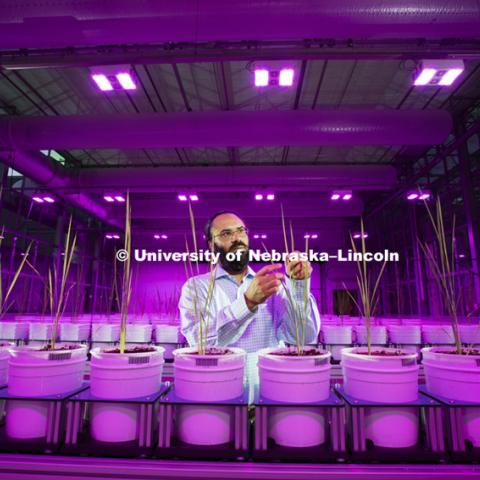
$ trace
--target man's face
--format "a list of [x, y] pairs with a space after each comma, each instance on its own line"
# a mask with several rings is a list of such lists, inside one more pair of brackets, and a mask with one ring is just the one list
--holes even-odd
[[[211, 227], [212, 240], [208, 243], [211, 249], [212, 245], [214, 241], [214, 251], [220, 252], [220, 262], [223, 268], [229, 273], [233, 274], [243, 272], [248, 263], [248, 251], [249, 243], [248, 234], [244, 230], [245, 226], [242, 220], [237, 216], [233, 214], [223, 214], [216, 217]], [[237, 252], [242, 251], [241, 260], [228, 261], [225, 256], [229, 252]]]

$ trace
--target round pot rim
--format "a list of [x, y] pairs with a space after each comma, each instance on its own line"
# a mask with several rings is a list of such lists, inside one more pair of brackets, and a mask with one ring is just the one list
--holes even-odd
[[[382, 347], [373, 347], [378, 349], [390, 351], [401, 351], [402, 355], [391, 356], [373, 355], [368, 355], [368, 348], [364, 346], [356, 347], [346, 348], [342, 350], [342, 356], [344, 353], [347, 355], [357, 359], [367, 359], [384, 360], [385, 362], [390, 361], [390, 362], [397, 361], [400, 359], [415, 359], [419, 356], [417, 352], [408, 351], [404, 349], [400, 348]], [[367, 353], [359, 353], [358, 350], [363, 350]]]
[[193, 358], [210, 358], [208, 359], [217, 358], [221, 358], [230, 359], [242, 356], [246, 356], [246, 351], [240, 348], [236, 347], [214, 347], [217, 348], [224, 348], [232, 351], [234, 353], [228, 355], [222, 354], [198, 354], [196, 351], [198, 347], [184, 347], [173, 350], [172, 354], [176, 357], [183, 356]]
[[319, 349], [323, 352], [316, 355], [301, 356], [297, 356], [277, 355], [271, 352], [277, 350], [282, 347], [266, 347], [268, 348], [260, 349], [257, 353], [259, 358], [260, 357], [289, 360], [294, 361], [303, 361], [306, 359], [314, 359], [327, 358], [331, 357], [331, 353], [327, 350]]
[[88, 345], [78, 344], [77, 346], [76, 342], [56, 342], [56, 346], [62, 346], [76, 344], [76, 349], [60, 350], [39, 350], [39, 347], [43, 347], [45, 345], [12, 345], [12, 347], [8, 348], [9, 351], [20, 352], [37, 353], [42, 354], [55, 353], [59, 353], [76, 352], [80, 350], [86, 350]]
[[[459, 359], [464, 360], [472, 359], [475, 360], [480, 360], [480, 354], [476, 355], [472, 354], [466, 355], [447, 353], [456, 350], [456, 347], [441, 346], [433, 347], [426, 347], [421, 350], [422, 353], [433, 353], [441, 356], [442, 360], [448, 359], [451, 361], [455, 361]], [[428, 359], [434, 361], [434, 359]]]
[[[160, 346], [154, 345], [148, 345], [156, 350], [145, 352], [126, 352], [122, 353], [108, 352], [104, 351], [104, 349], [118, 348], [119, 347], [96, 347], [90, 350], [92, 356], [96, 356], [96, 359], [105, 358], [119, 358], [120, 356], [129, 357], [134, 356], [132, 357], [139, 356], [152, 355], [158, 353], [165, 353], [165, 348]], [[101, 357], [97, 356], [100, 353]]]

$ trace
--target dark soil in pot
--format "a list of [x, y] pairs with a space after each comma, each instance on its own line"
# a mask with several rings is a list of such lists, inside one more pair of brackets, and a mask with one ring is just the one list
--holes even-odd
[[224, 355], [228, 355], [236, 353], [232, 350], [228, 348], [216, 347], [208, 347], [205, 351], [204, 353], [194, 352], [190, 352], [187, 354], [194, 355], [217, 355], [215, 356]]
[[[131, 347], [125, 348], [123, 354], [127, 354], [148, 353], [155, 352], [156, 348], [149, 346], [134, 346], [136, 347]], [[120, 348], [117, 347], [112, 349], [104, 350], [105, 353], [121, 354]]]
[[315, 348], [305, 348], [300, 355], [296, 348], [280, 348], [270, 353], [272, 355], [278, 356], [297, 357], [305, 357], [323, 355], [328, 352]]
[[51, 344], [47, 344], [42, 346], [37, 350], [40, 351], [69, 351], [81, 348], [81, 345], [74, 345], [76, 344], [68, 345], [62, 345], [58, 346], [56, 345], [53, 349]]
[[371, 351], [369, 355], [367, 351], [356, 352], [352, 352], [359, 355], [385, 357], [399, 357], [411, 355], [411, 352], [406, 352], [399, 350], [388, 351], [386, 350], [380, 350], [376, 349]]
[[463, 348], [461, 352], [462, 353], [457, 353], [457, 351], [456, 350], [446, 351], [440, 351], [434, 353], [439, 353], [451, 355], [460, 355], [467, 356], [472, 355], [476, 356], [480, 355], [480, 349], [476, 348]]

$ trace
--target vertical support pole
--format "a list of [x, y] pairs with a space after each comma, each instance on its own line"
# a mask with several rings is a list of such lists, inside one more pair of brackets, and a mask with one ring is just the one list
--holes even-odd
[[[473, 278], [473, 286], [474, 296], [478, 305], [480, 302], [480, 273], [479, 260], [477, 253], [480, 247], [480, 243], [478, 235], [478, 213], [475, 206], [472, 181], [471, 176], [471, 168], [470, 157], [468, 151], [467, 143], [462, 143], [458, 148], [458, 152], [460, 168], [460, 175], [461, 179], [464, 203], [465, 216], [467, 231], [470, 263], [470, 267]], [[458, 139], [464, 132], [463, 126], [457, 124], [456, 129], [456, 135]]]
[[89, 298], [91, 298], [90, 311], [95, 314], [97, 310], [98, 288], [99, 276], [100, 264], [99, 260], [100, 252], [100, 243], [103, 239], [103, 236], [99, 234], [100, 235], [96, 235], [94, 242], [94, 256], [92, 265], [91, 282], [90, 293]]
[[425, 299], [425, 288], [423, 278], [423, 274], [420, 248], [418, 242], [418, 233], [416, 213], [416, 209], [415, 204], [411, 204], [409, 210], [409, 216], [411, 237], [412, 245], [414, 270], [417, 310], [418, 316], [429, 312], [427, 312], [424, 305]]

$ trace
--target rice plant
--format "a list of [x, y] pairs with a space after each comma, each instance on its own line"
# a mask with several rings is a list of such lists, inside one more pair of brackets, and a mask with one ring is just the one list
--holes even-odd
[[22, 259], [15, 273], [4, 294], [4, 289], [2, 271], [2, 244], [5, 234], [4, 226], [1, 228], [0, 235], [0, 321], [2, 320], [5, 314], [9, 311], [13, 304], [15, 300], [10, 300], [11, 295], [22, 271], [24, 266], [27, 261], [33, 242], [30, 243], [27, 248], [22, 257]]
[[367, 338], [367, 349], [368, 355], [371, 355], [371, 321], [377, 307], [379, 298], [378, 295], [378, 288], [386, 266], [386, 259], [383, 263], [375, 278], [367, 265], [366, 256], [366, 247], [363, 218], [361, 221], [361, 258], [359, 259], [357, 254], [358, 250], [352, 235], [350, 234], [351, 243], [355, 258], [357, 258], [357, 268], [358, 272], [356, 276], [356, 280], [360, 295], [360, 304], [347, 289], [348, 294], [358, 309], [363, 319], [366, 328]]
[[[288, 310], [295, 329], [295, 345], [298, 356], [304, 355], [305, 343], [305, 333], [308, 320], [309, 292], [309, 287], [308, 285], [309, 279], [306, 274], [303, 280], [303, 301], [300, 306], [293, 298], [289, 289], [283, 279], [281, 282], [282, 288], [284, 289], [288, 304]], [[283, 205], [281, 205], [281, 219], [283, 236], [285, 248], [285, 252], [289, 257], [294, 251], [294, 236], [292, 223], [289, 222], [290, 246], [287, 237], [287, 233]], [[308, 238], [306, 238], [305, 247], [305, 254], [308, 255]], [[268, 253], [266, 245], [262, 242], [263, 249]], [[295, 279], [292, 274], [292, 279]]]
[[[217, 265], [213, 266], [213, 263], [210, 263], [209, 279], [206, 297], [201, 302], [198, 292], [196, 276], [200, 274], [198, 259], [198, 251], [195, 226], [195, 219], [190, 201], [188, 204], [190, 224], [193, 241], [193, 247], [196, 254], [196, 275], [194, 271], [190, 256], [190, 250], [187, 238], [185, 236], [185, 245], [187, 256], [185, 263], [185, 269], [187, 280], [187, 284], [191, 289], [193, 286], [193, 311], [195, 320], [198, 324], [197, 346], [199, 355], [205, 355], [207, 352], [207, 348], [209, 321], [210, 314], [209, 311], [214, 292], [216, 277]], [[211, 251], [213, 255], [213, 239], [212, 241]]]
[[437, 252], [436, 254], [434, 250], [427, 242], [423, 242], [417, 238], [421, 249], [439, 290], [445, 307], [449, 315], [453, 329], [456, 353], [462, 355], [462, 348], [459, 330], [458, 315], [458, 309], [461, 296], [455, 277], [456, 270], [455, 259], [455, 250], [454, 246], [455, 238], [455, 217], [453, 215], [451, 235], [451, 243], [448, 245], [444, 222], [442, 208], [440, 199], [437, 196], [435, 212], [432, 212], [426, 201], [424, 201], [426, 209], [434, 234], [434, 242]]
[[74, 282], [67, 289], [67, 283], [70, 270], [76, 245], [77, 238], [76, 234], [72, 235], [72, 216], [70, 216], [69, 223], [64, 245], [64, 250], [62, 253], [63, 259], [60, 273], [55, 262], [48, 270], [47, 280], [45, 281], [39, 271], [27, 260], [26, 261], [30, 268], [34, 271], [44, 284], [47, 300], [52, 318], [53, 324], [52, 332], [49, 344], [51, 350], [55, 350], [59, 321], [63, 315], [67, 306], [70, 293], [75, 284]]
[[127, 327], [129, 307], [131, 301], [132, 287], [131, 253], [131, 211], [129, 194], [127, 191], [126, 200], [126, 215], [125, 220], [124, 245], [125, 261], [123, 262], [122, 281], [120, 300], [120, 352], [122, 355], [125, 351]]

